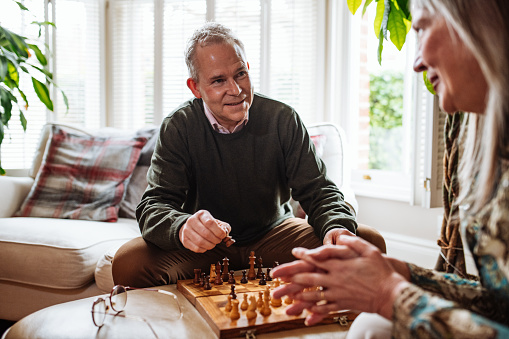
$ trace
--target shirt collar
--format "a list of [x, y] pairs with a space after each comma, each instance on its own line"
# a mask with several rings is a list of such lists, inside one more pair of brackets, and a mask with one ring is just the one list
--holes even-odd
[[216, 132], [223, 134], [229, 134], [238, 132], [247, 124], [249, 116], [249, 111], [247, 117], [238, 123], [235, 127], [231, 133], [227, 128], [226, 128], [219, 123], [215, 117], [213, 113], [204, 101], [203, 102], [205, 114], [213, 128]]

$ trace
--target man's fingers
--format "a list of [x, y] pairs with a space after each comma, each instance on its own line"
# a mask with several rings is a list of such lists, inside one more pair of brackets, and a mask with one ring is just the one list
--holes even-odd
[[311, 272], [315, 271], [315, 266], [305, 261], [299, 260], [285, 264], [279, 265], [271, 270], [271, 276], [274, 278], [281, 278], [286, 281], [287, 279], [284, 277], [295, 275], [293, 274], [304, 272]]

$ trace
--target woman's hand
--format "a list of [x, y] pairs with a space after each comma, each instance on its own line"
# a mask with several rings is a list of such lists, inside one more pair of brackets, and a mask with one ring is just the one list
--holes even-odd
[[[399, 270], [403, 270], [400, 261], [391, 262], [374, 246], [357, 237], [341, 236], [337, 246], [324, 246], [313, 250], [295, 249], [293, 253], [299, 260], [295, 262], [278, 266], [271, 272], [273, 277], [278, 277], [290, 283], [275, 290], [273, 294], [276, 298], [289, 294], [296, 302], [287, 309], [287, 314], [298, 314], [306, 307], [312, 314], [305, 320], [308, 325], [316, 323], [326, 317], [329, 312], [349, 309], [380, 314], [388, 319], [392, 318], [392, 306], [398, 293], [407, 283], [404, 277], [395, 270], [393, 264], [397, 265]], [[318, 285], [322, 289], [315, 289]]]

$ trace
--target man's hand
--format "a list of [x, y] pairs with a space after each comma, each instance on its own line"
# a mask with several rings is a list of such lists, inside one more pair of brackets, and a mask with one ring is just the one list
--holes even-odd
[[339, 237], [342, 235], [355, 236], [355, 234], [344, 228], [337, 228], [330, 230], [326, 233], [323, 241], [323, 245], [334, 245], [338, 244]]
[[181, 228], [179, 232], [179, 238], [184, 247], [196, 253], [202, 253], [213, 248], [225, 238], [231, 230], [231, 228], [229, 224], [216, 220], [207, 210], [200, 210], [191, 216]]

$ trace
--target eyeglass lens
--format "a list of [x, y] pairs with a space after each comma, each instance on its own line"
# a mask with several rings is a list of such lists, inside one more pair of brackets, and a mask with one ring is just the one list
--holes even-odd
[[110, 300], [111, 306], [114, 311], [119, 312], [123, 310], [126, 304], [127, 300], [127, 295], [125, 287], [120, 285], [116, 285], [118, 286], [115, 286], [110, 295]]
[[102, 298], [98, 298], [94, 301], [92, 309], [92, 318], [94, 323], [97, 327], [101, 327], [104, 323], [106, 315], [106, 304], [104, 299]]

